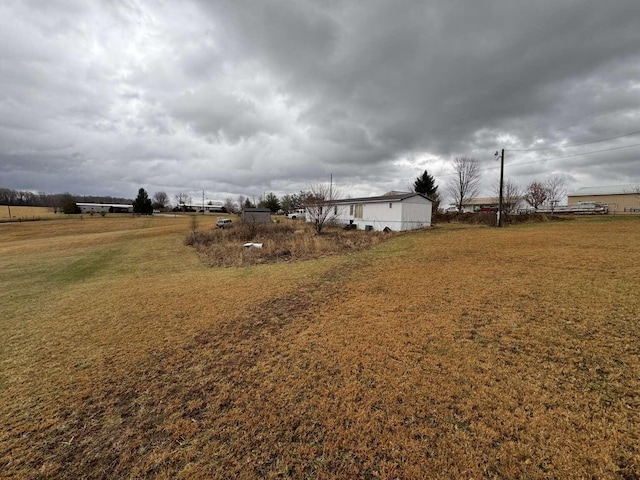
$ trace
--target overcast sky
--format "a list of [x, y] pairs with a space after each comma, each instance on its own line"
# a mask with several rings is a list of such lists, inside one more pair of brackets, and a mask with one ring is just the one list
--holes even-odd
[[[135, 197], [137, 190], [180, 192], [222, 200], [228, 196], [293, 193], [332, 176], [344, 196], [378, 195], [390, 190], [405, 190], [425, 168], [434, 175], [442, 191], [451, 177], [449, 163], [455, 156], [469, 156], [482, 163], [484, 194], [490, 194], [500, 175], [494, 151], [552, 147], [595, 141], [640, 131], [640, 0], [485, 0], [481, 1], [355, 0], [181, 0], [3, 0], [0, 4], [0, 187], [50, 192]], [[522, 185], [556, 174], [565, 176], [569, 191], [582, 186], [640, 183], [640, 147], [617, 148], [640, 143], [640, 133], [578, 147], [506, 153], [505, 176]]]

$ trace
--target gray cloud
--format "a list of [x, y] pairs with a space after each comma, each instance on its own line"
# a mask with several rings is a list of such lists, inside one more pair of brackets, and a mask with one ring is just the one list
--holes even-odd
[[[459, 155], [473, 156], [483, 162], [485, 192], [489, 193], [497, 175], [494, 150], [537, 148], [592, 141], [640, 129], [640, 4], [634, 0], [620, 0], [614, 7], [595, 0], [538, 3], [520, 1], [446, 2], [408, 0], [371, 2], [276, 0], [259, 3], [242, 0], [211, 2], [193, 0], [179, 4], [144, 1], [110, 2], [73, 0], [42, 2], [13, 0], [0, 4], [0, 171], [3, 187], [133, 197], [138, 189], [197, 192], [205, 189], [210, 197], [294, 192], [333, 174], [338, 184], [355, 196], [405, 188], [426, 167], [443, 187], [448, 179], [448, 161]], [[537, 152], [507, 152], [507, 174], [522, 185], [553, 173], [565, 175], [571, 189], [588, 185], [640, 182], [639, 147], [560, 159], [570, 154], [640, 142], [639, 135], [577, 148]]]

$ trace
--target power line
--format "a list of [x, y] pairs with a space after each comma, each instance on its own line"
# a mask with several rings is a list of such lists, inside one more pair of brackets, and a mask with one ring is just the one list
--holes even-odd
[[572, 147], [594, 144], [625, 137], [640, 134], [640, 130], [632, 132], [620, 135], [597, 140], [593, 141], [573, 144], [556, 147], [545, 147], [526, 149], [505, 149], [505, 151], [512, 152], [523, 152], [536, 151], [553, 150], [557, 150]]
[[528, 164], [537, 163], [554, 160], [579, 156], [605, 152], [610, 151], [640, 146], [640, 143], [636, 143], [617, 147], [612, 147], [604, 149], [566, 155], [556, 157], [548, 158], [527, 162], [510, 164], [511, 166]]
[[[599, 153], [616, 150], [640, 146], [640, 143], [631, 144], [617, 147], [612, 147], [604, 149], [596, 150], [585, 152], [554, 157], [535, 160], [526, 162], [514, 163], [508, 164], [509, 167], [539, 163], [561, 159], [575, 157], [597, 153]], [[495, 170], [501, 166], [493, 166], [479, 169], [479, 171]], [[438, 175], [440, 176], [446, 176], [455, 175], [455, 171], [451, 173], [446, 173]], [[505, 152], [510, 150], [505, 150]]]

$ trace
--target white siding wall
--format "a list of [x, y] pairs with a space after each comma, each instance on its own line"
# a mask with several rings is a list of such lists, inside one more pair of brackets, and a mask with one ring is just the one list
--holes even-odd
[[[337, 209], [337, 214], [335, 217], [336, 222], [342, 225], [349, 224], [353, 217], [350, 213], [350, 205], [336, 205]], [[335, 208], [334, 206], [330, 208]]]
[[84, 203], [80, 203], [76, 203], [77, 207], [79, 208], [81, 213], [100, 213], [102, 212], [109, 213], [110, 208], [114, 208], [119, 214], [125, 210], [130, 213], [133, 213], [133, 206], [124, 204], [100, 204]]
[[[397, 201], [389, 202], [382, 201], [373, 203], [362, 203], [363, 211], [362, 218], [357, 218], [353, 215], [349, 204], [341, 204], [337, 208], [336, 222], [343, 225], [354, 223], [358, 229], [363, 230], [369, 225], [376, 231], [382, 231], [387, 227], [394, 231], [408, 230], [431, 226], [431, 202], [421, 197], [412, 197], [401, 202]], [[355, 214], [356, 204], [353, 204], [353, 213]]]
[[93, 205], [89, 206], [85, 205], [80, 205], [78, 206], [79, 208], [81, 213], [88, 213], [95, 212], [93, 213], [107, 212], [108, 214], [109, 209], [109, 205]]
[[358, 220], [358, 229], [364, 229], [369, 225], [376, 231], [381, 231], [388, 227], [390, 229], [396, 231], [401, 230], [402, 224], [402, 202], [377, 202], [375, 203], [363, 203], [363, 218]]
[[432, 203], [428, 200], [419, 196], [406, 199], [402, 202], [403, 206], [402, 213], [402, 226], [401, 230], [409, 230], [419, 228], [429, 227], [431, 225]]

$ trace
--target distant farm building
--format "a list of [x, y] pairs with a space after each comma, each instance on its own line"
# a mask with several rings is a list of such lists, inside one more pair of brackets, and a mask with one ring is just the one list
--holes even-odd
[[[392, 192], [383, 196], [335, 200], [326, 207], [333, 209], [332, 216], [335, 222], [345, 225], [355, 225], [355, 228], [362, 230], [383, 231], [383, 230], [402, 231], [427, 227], [431, 226], [432, 201], [423, 195], [416, 193], [403, 193]], [[306, 220], [310, 220], [308, 213]]]
[[[494, 212], [499, 210], [499, 197], [478, 197], [465, 200], [462, 204], [462, 213]], [[503, 207], [505, 211], [513, 213], [519, 210], [526, 208], [526, 203], [522, 197], [518, 197], [513, 201], [514, 205], [508, 205], [508, 198], [503, 198]], [[451, 207], [446, 211], [457, 211], [456, 205], [451, 203]]]
[[640, 213], [640, 185], [618, 185], [620, 186], [597, 187], [583, 187], [568, 195], [568, 205], [580, 203], [592, 202], [607, 205], [609, 213]]
[[244, 208], [241, 215], [242, 221], [249, 223], [271, 223], [271, 211], [266, 208]]
[[209, 201], [204, 204], [200, 203], [181, 203], [173, 210], [177, 210], [185, 212], [194, 212], [217, 213], [226, 213], [226, 209], [224, 207], [222, 202]]
[[133, 205], [125, 204], [111, 204], [89, 203], [76, 203], [81, 213], [90, 213], [88, 214], [97, 213], [133, 213]]

